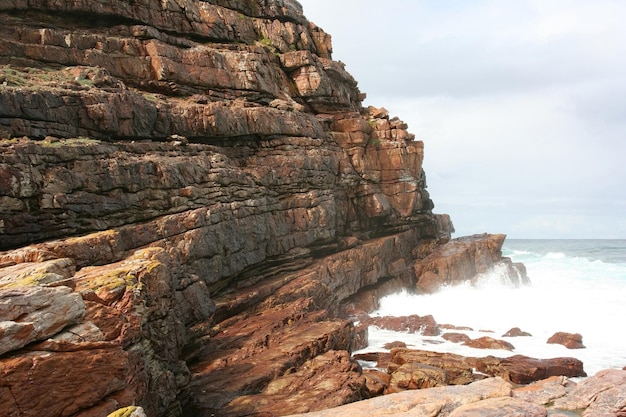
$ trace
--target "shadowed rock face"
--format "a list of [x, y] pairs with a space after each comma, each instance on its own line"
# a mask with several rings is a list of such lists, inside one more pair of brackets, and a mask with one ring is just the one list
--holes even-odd
[[[0, 246], [0, 336], [4, 348], [0, 357], [0, 402], [8, 416], [101, 416], [128, 405], [141, 405], [148, 416], [286, 414], [320, 409], [362, 399], [366, 382], [357, 364], [349, 358], [356, 332], [344, 312], [367, 304], [362, 301], [398, 288], [415, 288], [419, 273], [416, 264], [449, 240], [453, 229], [449, 216], [433, 214], [422, 165], [424, 150], [403, 122], [380, 108], [363, 108], [357, 83], [332, 56], [330, 37], [306, 19], [297, 1], [172, 1], [13, 0], [0, 4]], [[500, 261], [501, 238], [488, 235], [471, 237], [472, 254], [489, 253], [491, 257], [467, 256], [462, 261], [483, 266]], [[17, 304], [29, 307], [15, 315]]]

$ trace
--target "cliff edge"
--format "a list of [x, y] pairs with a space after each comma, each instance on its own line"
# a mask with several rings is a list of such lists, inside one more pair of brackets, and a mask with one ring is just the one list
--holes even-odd
[[348, 312], [373, 307], [371, 300], [400, 288], [429, 288], [468, 276], [442, 273], [436, 262], [445, 263], [449, 271], [479, 271], [506, 260], [501, 258], [502, 235], [475, 236], [442, 248], [454, 230], [448, 216], [433, 214], [422, 165], [424, 150], [403, 122], [382, 108], [362, 107], [363, 93], [341, 63], [333, 60], [330, 36], [306, 19], [298, 2], [291, 0], [54, 0], [11, 0], [0, 3], [0, 251], [0, 403], [6, 416], [103, 416], [125, 406], [141, 405], [148, 416], [281, 415], [313, 411], [360, 400], [368, 395], [359, 365], [349, 357], [357, 333]]

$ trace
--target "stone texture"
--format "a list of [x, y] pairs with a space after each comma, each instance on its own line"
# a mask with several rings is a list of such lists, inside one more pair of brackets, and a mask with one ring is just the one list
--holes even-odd
[[34, 341], [41, 340], [60, 332], [64, 328], [77, 323], [82, 320], [85, 313], [85, 307], [80, 295], [74, 292], [68, 287], [20, 287], [8, 289], [0, 289], [0, 355], [10, 351], [18, 349]]
[[541, 405], [545, 405], [549, 404], [555, 400], [564, 397], [575, 388], [576, 383], [563, 376], [554, 376], [543, 380], [535, 382], [526, 386], [518, 387], [513, 390], [513, 396], [528, 402], [530, 402]]
[[577, 333], [557, 332], [548, 339], [547, 344], [560, 344], [570, 349], [578, 349], [585, 348], [582, 342], [582, 335]]
[[553, 408], [565, 410], [586, 410], [582, 413], [583, 417], [620, 416], [626, 414], [626, 371], [615, 369], [601, 370], [595, 375], [581, 382], [566, 396], [556, 400]]
[[523, 331], [519, 328], [518, 327], [514, 327], [507, 331], [502, 337], [515, 337], [528, 336], [532, 336], [530, 333]]
[[529, 282], [524, 266], [511, 263], [510, 259], [502, 257], [501, 249], [506, 235], [488, 235], [484, 234], [454, 239], [442, 245], [438, 246], [436, 250], [431, 252], [420, 261], [415, 264], [415, 273], [418, 278], [417, 285], [418, 291], [428, 293], [434, 292], [443, 285], [453, 285], [470, 281], [475, 281], [481, 278], [481, 274], [485, 274], [497, 268], [501, 273], [501, 278], [515, 285], [519, 285]]
[[437, 336], [441, 333], [438, 325], [432, 316], [424, 316], [412, 315], [410, 316], [400, 316], [370, 317], [362, 320], [362, 325], [373, 326], [383, 329], [401, 332], [418, 333], [428, 336]]
[[491, 356], [483, 358], [474, 358], [467, 360], [478, 371], [490, 375], [497, 375], [517, 384], [526, 384], [553, 376], [580, 377], [587, 376], [583, 368], [583, 364], [580, 360], [573, 358], [562, 358], [540, 359], [531, 358], [521, 355], [516, 355], [506, 358], [496, 358]]
[[[365, 96], [341, 62], [333, 61], [330, 36], [305, 18], [298, 1], [178, 0], [98, 1], [84, 0], [14, 0], [0, 3], [0, 251], [0, 288], [3, 310], [0, 400], [9, 415], [96, 417], [131, 406], [140, 406], [148, 416], [279, 414], [321, 409], [383, 393], [389, 382], [365, 377], [349, 354], [357, 344], [366, 344], [366, 328], [356, 330], [351, 322], [375, 306], [379, 297], [402, 288], [415, 288], [426, 264], [445, 264], [450, 271], [482, 271], [501, 261], [501, 236], [487, 235], [454, 241], [473, 255], [450, 258], [442, 248], [454, 230], [449, 216], [434, 214], [423, 169], [424, 147], [402, 121], [383, 108], [361, 106]], [[411, 384], [424, 385], [420, 376], [411, 371]], [[414, 319], [415, 330], [426, 328]]]
[[511, 390], [511, 385], [500, 378], [493, 378], [476, 382], [469, 385], [440, 387], [424, 390], [401, 392], [341, 406], [333, 409], [303, 414], [297, 414], [289, 417], [316, 417], [353, 416], [358, 417], [399, 416], [407, 416], [411, 415], [436, 417], [442, 410], [452, 410], [465, 404], [469, 404], [489, 398], [509, 397]]
[[465, 405], [459, 407], [450, 413], [450, 417], [543, 417], [547, 415], [547, 410], [543, 407], [514, 398], [506, 397], [501, 397], [497, 398], [491, 398]]
[[462, 343], [463, 345], [475, 348], [482, 349], [496, 349], [512, 351], [516, 348], [510, 343], [505, 341], [492, 338], [493, 337], [484, 336], [476, 339], [470, 339]]

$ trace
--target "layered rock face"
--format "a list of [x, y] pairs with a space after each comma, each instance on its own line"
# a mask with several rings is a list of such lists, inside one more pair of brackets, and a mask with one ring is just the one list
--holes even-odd
[[[147, 416], [286, 414], [322, 409], [364, 398], [366, 380], [350, 355], [356, 332], [345, 311], [372, 308], [364, 301], [399, 288], [415, 288], [426, 257], [432, 273], [437, 248], [449, 240], [453, 227], [447, 215], [433, 215], [422, 166], [424, 150], [403, 122], [379, 108], [361, 106], [362, 94], [341, 63], [332, 60], [330, 37], [305, 19], [300, 4], [290, 0], [239, 1], [149, 0], [100, 2], [89, 0], [13, 0], [0, 3], [0, 251], [0, 403], [6, 416], [102, 416], [124, 406], [141, 405]], [[475, 236], [459, 270], [476, 270], [500, 261], [501, 237]]]

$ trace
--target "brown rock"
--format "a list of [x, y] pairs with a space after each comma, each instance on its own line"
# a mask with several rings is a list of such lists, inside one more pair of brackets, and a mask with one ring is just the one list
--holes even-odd
[[570, 349], [580, 349], [585, 347], [582, 342], [582, 335], [563, 332], [557, 332], [548, 339], [547, 344], [560, 344]]
[[391, 376], [386, 372], [370, 369], [363, 369], [363, 375], [366, 381], [365, 386], [367, 393], [366, 397], [370, 398], [378, 396], [384, 394], [389, 384]]
[[515, 337], [528, 336], [532, 336], [530, 333], [523, 331], [519, 328], [518, 327], [514, 327], [507, 331], [502, 337]]
[[565, 410], [575, 410], [586, 409], [584, 415], [592, 417], [609, 416], [621, 416], [626, 410], [626, 405], [624, 401], [626, 397], [626, 371], [615, 369], [609, 369], [600, 371], [592, 377], [586, 379], [578, 384], [574, 390], [565, 397], [558, 399], [554, 402], [554, 408]]
[[418, 350], [400, 349], [393, 349], [391, 352], [391, 363], [388, 368], [393, 380], [393, 374], [399, 366], [406, 364], [419, 364], [437, 368], [442, 371], [444, 375], [441, 384], [454, 385], [459, 385], [466, 384], [474, 380], [472, 367], [466, 362], [465, 358], [459, 355]]
[[524, 271], [516, 270], [509, 258], [502, 258], [501, 253], [502, 245], [505, 239], [505, 235], [492, 235], [484, 234], [454, 239], [442, 245], [422, 259], [414, 264], [415, 272], [418, 279], [417, 284], [418, 291], [428, 293], [437, 291], [443, 285], [455, 285], [475, 279], [479, 274], [485, 273], [497, 265], [502, 265], [507, 272], [507, 277], [513, 284], [520, 285], [528, 280]]
[[442, 338], [448, 341], [455, 343], [462, 343], [470, 341], [470, 337], [464, 333], [450, 332], [442, 334]]
[[511, 351], [515, 349], [513, 345], [508, 342], [501, 340], [499, 340], [486, 336], [475, 339], [471, 339], [464, 342], [463, 341], [463, 345], [475, 348], [482, 349], [498, 349], [507, 350]]
[[440, 334], [440, 331], [437, 324], [432, 316], [424, 316], [413, 315], [409, 316], [403, 316], [395, 317], [391, 316], [379, 317], [370, 317], [362, 323], [371, 326], [375, 326], [384, 329], [412, 333], [420, 333], [427, 336], [436, 336]]
[[448, 385], [446, 372], [443, 368], [421, 364], [414, 362], [409, 362], [394, 368], [392, 373], [386, 393], [398, 392], [402, 390], [422, 389]]
[[393, 341], [395, 342], [391, 342], [387, 343], [383, 346], [385, 349], [402, 348], [407, 348], [406, 343], [399, 341]]
[[[369, 310], [383, 294], [416, 285], [415, 259], [425, 257], [449, 239], [453, 226], [448, 215], [434, 215], [423, 169], [424, 145], [408, 132], [406, 123], [382, 110], [360, 108], [364, 95], [342, 63], [333, 61], [330, 36], [305, 19], [301, 6], [294, 1], [162, 1], [16, 0], [0, 4], [0, 96], [0, 248], [0, 285], [6, 292], [31, 287], [64, 294], [8, 320], [15, 343], [0, 359], [0, 402], [12, 415], [59, 415], [102, 416], [128, 405], [141, 405], [149, 417], [180, 413], [199, 415], [295, 412], [336, 405], [379, 392], [383, 383], [368, 386], [348, 352], [367, 341], [362, 327], [358, 341], [351, 321], [337, 318], [350, 305]], [[413, 318], [403, 323], [419, 331], [438, 333], [435, 322]], [[24, 319], [44, 312], [56, 317], [46, 330], [39, 331], [49, 316]], [[57, 298], [73, 299], [71, 308], [60, 307]], [[476, 248], [474, 261], [483, 267], [485, 257]], [[85, 314], [58, 314], [75, 308]]]
[[562, 398], [575, 388], [576, 384], [563, 376], [552, 376], [552, 377], [524, 386], [513, 389], [513, 396], [528, 402], [540, 405], [545, 405], [550, 403], [559, 398]]
[[500, 376], [507, 380], [517, 384], [526, 384], [553, 376], [579, 377], [587, 375], [583, 369], [583, 364], [580, 360], [573, 358], [536, 359], [527, 357], [522, 355], [516, 355], [506, 358], [496, 358], [491, 356], [483, 358], [468, 358], [467, 361], [478, 371], [493, 376]]
[[[127, 388], [127, 381], [133, 368], [130, 363], [130, 356], [119, 348], [114, 347], [79, 350], [74, 352], [33, 352], [27, 355], [2, 359], [0, 366], [0, 372], [3, 388], [11, 390], [12, 395], [11, 402], [3, 402], [3, 415], [38, 416], [53, 416], [70, 415], [78, 412], [82, 409], [96, 404], [103, 398], [114, 393], [120, 393]], [[42, 387], [49, 387], [42, 396]]]
[[400, 417], [409, 415], [424, 416], [436, 416], [442, 410], [453, 410], [462, 406], [490, 398], [509, 397], [511, 392], [511, 385], [500, 378], [490, 378], [467, 385], [438, 387], [425, 390], [407, 391], [391, 394], [345, 405], [331, 409], [310, 413], [293, 415], [289, 417], [333, 417], [344, 416], [367, 417]]
[[450, 417], [473, 417], [477, 416], [486, 417], [542, 417], [546, 416], [547, 412], [545, 408], [516, 398], [506, 397], [501, 397], [497, 398], [491, 398], [469, 404], [464, 405], [455, 409], [450, 415]]

